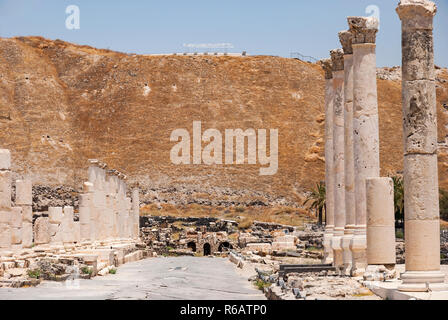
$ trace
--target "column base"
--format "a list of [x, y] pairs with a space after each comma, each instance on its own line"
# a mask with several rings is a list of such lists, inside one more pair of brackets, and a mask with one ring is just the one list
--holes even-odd
[[333, 262], [333, 251], [331, 246], [331, 242], [333, 235], [333, 233], [327, 233], [327, 231], [324, 235], [323, 239], [324, 255], [323, 259], [322, 260], [322, 264], [332, 264]]
[[448, 291], [448, 284], [444, 283], [445, 276], [442, 272], [438, 271], [407, 271], [401, 274], [402, 284], [398, 286], [398, 291], [415, 292], [440, 291]]
[[345, 234], [341, 239], [341, 243], [343, 259], [343, 266], [342, 271], [343, 275], [344, 275], [351, 276], [352, 262], [353, 257], [352, 256], [352, 252], [350, 248], [350, 244], [352, 240], [353, 236], [353, 234]]
[[351, 277], [359, 277], [363, 275], [367, 267], [367, 251], [366, 253], [367, 246], [367, 242], [366, 235], [357, 235], [355, 234], [352, 239], [350, 244], [350, 248], [352, 252], [352, 262]]
[[338, 272], [342, 274], [343, 264], [343, 253], [341, 245], [342, 236], [334, 236], [334, 234], [331, 240], [331, 245], [333, 252], [333, 264]]

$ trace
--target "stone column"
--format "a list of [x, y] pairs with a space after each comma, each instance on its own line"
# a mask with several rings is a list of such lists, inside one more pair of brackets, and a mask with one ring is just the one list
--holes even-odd
[[49, 207], [48, 210], [49, 226], [50, 240], [52, 244], [53, 245], [57, 247], [58, 246], [62, 246], [63, 242], [63, 214], [62, 207]]
[[65, 206], [63, 209], [62, 233], [62, 238], [64, 245], [69, 244], [73, 244], [75, 240], [74, 219], [74, 208], [71, 206]]
[[323, 59], [321, 64], [325, 72], [325, 175], [326, 197], [326, 224], [323, 242], [324, 250], [324, 257], [322, 263], [327, 264], [333, 263], [333, 250], [331, 246], [331, 241], [334, 230], [334, 179], [333, 156], [333, 147], [334, 149], [333, 140], [333, 101], [334, 97], [333, 86], [333, 76], [331, 59]]
[[406, 272], [401, 275], [403, 282], [398, 290], [407, 291], [448, 290], [444, 282], [444, 274], [440, 272], [440, 235], [437, 150], [437, 118], [433, 42], [433, 18], [438, 10], [433, 2], [424, 0], [402, 0], [398, 6], [397, 11], [402, 23], [402, 73], [404, 129], [404, 163], [405, 231]]
[[345, 203], [346, 223], [341, 244], [343, 252], [344, 272], [345, 275], [350, 275], [352, 267], [352, 255], [350, 246], [355, 230], [355, 184], [354, 163], [353, 140], [353, 52], [352, 44], [353, 36], [350, 31], [343, 31], [339, 33], [339, 38], [344, 51], [344, 72], [345, 76], [344, 81], [344, 129], [344, 159], [345, 189]]
[[132, 235], [133, 226], [134, 222], [133, 223], [132, 205], [132, 201], [130, 197], [126, 197], [126, 237], [127, 239], [131, 239], [133, 238]]
[[133, 220], [132, 218], [133, 225], [132, 238], [137, 239], [139, 238], [139, 225], [140, 209], [139, 190], [140, 189], [136, 188], [132, 190], [132, 214]]
[[10, 170], [11, 162], [11, 158], [10, 151], [6, 149], [0, 149], [0, 249], [11, 249], [11, 229], [10, 225], [11, 219], [11, 174]]
[[378, 20], [373, 17], [349, 17], [348, 21], [353, 38], [352, 42], [353, 52], [353, 133], [355, 176], [355, 194], [356, 222], [355, 233], [350, 245], [353, 259], [352, 266], [352, 276], [359, 276], [363, 274], [367, 266], [366, 245], [366, 178], [379, 177], [379, 140], [378, 117], [376, 64], [376, 34], [378, 30]]
[[108, 220], [107, 225], [108, 229], [107, 231], [107, 235], [110, 240], [114, 238], [113, 234], [115, 219], [114, 204], [115, 192], [115, 183], [114, 178], [115, 176], [112, 170], [107, 170], [106, 173], [106, 182], [107, 186], [106, 199], [106, 206], [108, 211], [107, 218]]
[[100, 166], [99, 168], [100, 162], [96, 159], [89, 159], [88, 177], [89, 177], [88, 181], [93, 184], [93, 191], [91, 195], [92, 197], [91, 201], [90, 216], [91, 221], [90, 225], [91, 231], [91, 241], [95, 241], [99, 239], [99, 223], [98, 225], [99, 214], [98, 205], [100, 196], [99, 192], [100, 186], [100, 181], [99, 174]]
[[367, 221], [367, 260], [368, 266], [364, 275], [369, 274], [373, 275], [378, 274], [374, 276], [373, 280], [380, 280], [380, 272], [395, 275], [394, 269], [396, 261], [396, 247], [394, 203], [394, 187], [392, 178], [366, 178], [366, 185]]
[[92, 204], [93, 184], [90, 182], [85, 182], [83, 185], [83, 194], [80, 194], [79, 203], [79, 213], [80, 231], [80, 235], [81, 241], [87, 243], [91, 241], [91, 211]]
[[32, 182], [28, 179], [23, 180], [16, 180], [16, 205], [21, 207], [22, 211], [22, 246], [25, 248], [31, 248], [33, 241], [33, 230], [32, 221], [33, 217], [32, 208]]
[[20, 207], [13, 207], [11, 210], [10, 230], [11, 232], [11, 245], [12, 249], [21, 249], [22, 247], [22, 208]]
[[99, 175], [100, 181], [98, 193], [98, 201], [97, 206], [98, 212], [99, 240], [106, 240], [108, 237], [109, 218], [108, 216], [109, 212], [107, 209], [107, 201], [106, 197], [107, 191], [106, 174], [107, 164], [104, 163], [100, 163], [99, 168]]
[[344, 234], [345, 220], [345, 191], [344, 160], [344, 77], [345, 79], [344, 68], [343, 51], [340, 49], [330, 51], [332, 60], [333, 72], [333, 88], [334, 96], [333, 105], [334, 109], [333, 122], [333, 138], [334, 152], [333, 156], [334, 174], [334, 208], [335, 226], [332, 240], [332, 244], [334, 259], [334, 264], [337, 269], [342, 271], [343, 267], [343, 261], [341, 241]]

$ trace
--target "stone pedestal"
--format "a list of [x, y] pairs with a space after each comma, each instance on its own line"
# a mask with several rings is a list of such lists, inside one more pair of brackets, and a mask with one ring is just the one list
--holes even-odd
[[321, 263], [328, 264], [333, 263], [333, 250], [331, 246], [331, 241], [334, 230], [334, 179], [333, 156], [333, 119], [334, 115], [333, 108], [333, 101], [334, 97], [333, 86], [333, 76], [331, 59], [323, 59], [321, 64], [325, 72], [325, 175], [326, 197], [326, 207], [325, 211], [326, 215], [326, 224], [323, 242], [324, 250], [324, 257]]
[[352, 44], [353, 36], [350, 31], [343, 31], [339, 33], [339, 38], [344, 51], [344, 72], [345, 76], [344, 81], [344, 130], [344, 154], [345, 192], [345, 203], [346, 223], [341, 243], [343, 252], [344, 272], [345, 275], [350, 275], [352, 267], [352, 253], [350, 248], [350, 244], [354, 234], [355, 228], [355, 185], [354, 164], [353, 141], [353, 51]]
[[339, 49], [331, 51], [332, 66], [333, 72], [333, 90], [334, 94], [333, 105], [334, 110], [333, 121], [333, 138], [334, 184], [334, 210], [335, 226], [332, 239], [332, 244], [334, 259], [334, 264], [336, 268], [342, 271], [343, 267], [342, 245], [341, 241], [344, 234], [345, 222], [345, 196], [344, 155], [344, 77], [345, 79], [344, 68], [343, 51]]
[[376, 34], [378, 30], [378, 20], [373, 17], [349, 17], [348, 21], [352, 35], [353, 59], [353, 140], [355, 175], [355, 223], [355, 233], [350, 245], [352, 252], [352, 276], [359, 276], [363, 274], [367, 266], [366, 245], [366, 183], [365, 178], [379, 177], [379, 139], [378, 116], [376, 65]]
[[404, 159], [405, 231], [406, 272], [400, 276], [403, 282], [398, 290], [407, 291], [448, 290], [448, 286], [444, 282], [444, 274], [440, 272], [440, 233], [439, 210], [437, 152], [437, 117], [433, 43], [433, 18], [438, 10], [433, 2], [424, 0], [401, 0], [398, 6], [397, 11], [402, 23], [402, 49], [403, 59], [402, 73], [404, 129], [404, 144], [405, 148]]

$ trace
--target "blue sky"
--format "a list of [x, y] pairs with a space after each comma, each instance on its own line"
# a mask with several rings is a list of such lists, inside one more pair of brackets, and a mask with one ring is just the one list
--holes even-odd
[[[380, 11], [381, 28], [377, 40], [378, 66], [401, 65], [401, 33], [400, 22], [395, 10], [398, 0], [270, 0], [170, 0], [130, 0], [126, 1], [84, 0], [0, 0], [0, 36], [5, 37], [35, 35], [124, 52], [141, 54], [156, 53], [168, 53], [184, 51], [183, 43], [232, 43], [235, 48], [228, 51], [237, 52], [246, 51], [250, 54], [277, 55], [289, 57], [291, 52], [298, 52], [318, 58], [327, 57], [329, 49], [340, 47], [336, 32], [347, 28], [346, 17], [350, 15], [367, 15], [366, 8], [370, 5], [376, 5]], [[448, 0], [436, 0], [439, 10], [435, 20], [435, 63], [448, 68]], [[77, 5], [80, 9], [80, 30], [68, 30], [65, 26], [66, 15], [65, 10], [68, 5]]]

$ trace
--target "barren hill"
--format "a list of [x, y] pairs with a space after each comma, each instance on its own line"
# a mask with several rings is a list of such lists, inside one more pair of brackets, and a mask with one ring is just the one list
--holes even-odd
[[[324, 129], [323, 72], [318, 65], [291, 59], [267, 56], [241, 57], [183, 56], [151, 56], [131, 55], [35, 37], [0, 38], [0, 147], [11, 149], [14, 169], [18, 177], [26, 174], [31, 176], [34, 184], [49, 185], [67, 185], [78, 189], [86, 178], [87, 158], [97, 158], [126, 173], [132, 183], [138, 183], [146, 192], [146, 200], [178, 204], [195, 203], [208, 205], [251, 204], [289, 205], [300, 204], [304, 192], [324, 177], [323, 139]], [[213, 127], [224, 134], [225, 129], [279, 129], [278, 172], [272, 176], [259, 176], [260, 165], [173, 165], [170, 159], [170, 150], [176, 143], [170, 141], [171, 132], [176, 129], [186, 129], [192, 134], [193, 121], [202, 121], [202, 132]], [[402, 170], [402, 154], [401, 85], [399, 79], [384, 80], [378, 79], [379, 96], [382, 175]], [[439, 141], [444, 142], [447, 131], [447, 115], [442, 105], [448, 103], [448, 70], [438, 70], [438, 89]], [[440, 160], [440, 180], [443, 187], [448, 188], [448, 154], [441, 147]]]

